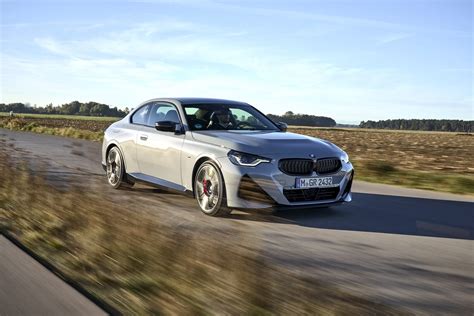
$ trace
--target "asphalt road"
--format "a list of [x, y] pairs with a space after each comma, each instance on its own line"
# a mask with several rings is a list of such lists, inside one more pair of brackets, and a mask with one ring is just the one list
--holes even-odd
[[[94, 182], [108, 194], [122, 203], [132, 202], [165, 218], [172, 224], [201, 228], [206, 225], [237, 228], [262, 245], [274, 264], [290, 269], [296, 273], [312, 275], [329, 282], [345, 290], [416, 313], [441, 314], [462, 314], [471, 315], [474, 311], [473, 299], [474, 295], [474, 199], [469, 197], [360, 182], [355, 181], [353, 202], [335, 208], [278, 212], [271, 217], [237, 212], [229, 219], [215, 219], [202, 215], [191, 198], [144, 188], [132, 189], [129, 197], [108, 188], [100, 164], [100, 143], [28, 133], [0, 130], [0, 136], [6, 140], [13, 155], [29, 158], [33, 166], [38, 161], [49, 164], [46, 174], [50, 181], [66, 184], [75, 179]], [[4, 301], [12, 300], [18, 304], [25, 304], [22, 297], [0, 291], [0, 315]], [[18, 287], [22, 284], [19, 272]]]
[[92, 303], [78, 292], [48, 270], [25, 253], [4, 237], [0, 235], [0, 315], [106, 315], [106, 313]]

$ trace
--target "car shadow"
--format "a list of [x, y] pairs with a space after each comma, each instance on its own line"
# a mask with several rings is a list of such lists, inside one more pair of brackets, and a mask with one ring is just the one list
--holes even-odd
[[[442, 200], [382, 195], [362, 193], [353, 193], [353, 202], [348, 204], [326, 208], [298, 209], [293, 210], [277, 211], [270, 216], [260, 215], [251, 211], [248, 216], [232, 216], [236, 219], [263, 221], [267, 222], [288, 223], [314, 228], [344, 230], [385, 233], [422, 236], [453, 238], [473, 240], [474, 234], [474, 203]], [[259, 220], [259, 216], [265, 219]]]

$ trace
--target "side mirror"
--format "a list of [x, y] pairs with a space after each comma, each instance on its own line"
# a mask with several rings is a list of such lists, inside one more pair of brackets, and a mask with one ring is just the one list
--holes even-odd
[[168, 132], [176, 132], [178, 124], [176, 122], [168, 121], [160, 121], [155, 123], [155, 129], [159, 131]]
[[286, 123], [282, 122], [278, 122], [277, 124], [276, 122], [277, 127], [283, 132], [286, 132], [288, 128], [288, 125]]

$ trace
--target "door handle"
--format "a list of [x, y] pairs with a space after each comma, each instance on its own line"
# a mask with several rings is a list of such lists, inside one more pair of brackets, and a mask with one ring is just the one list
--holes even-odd
[[146, 135], [140, 135], [140, 139], [144, 141], [146, 141], [148, 138], [148, 136]]

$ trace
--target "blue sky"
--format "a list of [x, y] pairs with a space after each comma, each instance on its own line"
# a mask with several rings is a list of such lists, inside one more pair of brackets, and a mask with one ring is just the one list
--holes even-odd
[[329, 116], [340, 122], [354, 122], [393, 118], [440, 118], [473, 119], [473, 1], [453, 0], [375, 0], [241, 1], [210, 0], [146, 1], [0, 1], [1, 13], [0, 69], [1, 73], [0, 102], [27, 102], [40, 105], [49, 103], [60, 104], [75, 100], [101, 102], [122, 107], [132, 107], [147, 99], [166, 96], [199, 96], [235, 99], [249, 102], [267, 113], [279, 114], [289, 111]]

